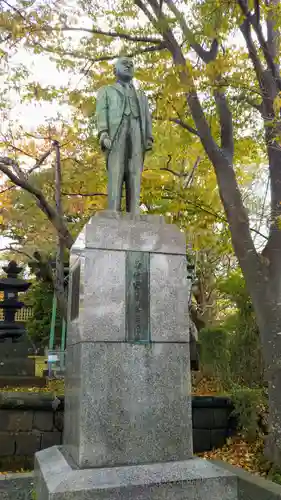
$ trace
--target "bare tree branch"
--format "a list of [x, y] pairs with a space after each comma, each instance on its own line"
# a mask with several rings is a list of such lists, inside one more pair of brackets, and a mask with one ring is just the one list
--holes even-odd
[[259, 20], [256, 14], [257, 12], [253, 15], [248, 9], [248, 5], [246, 0], [237, 0], [238, 4], [240, 7], [247, 21], [252, 25], [255, 32], [264, 56], [268, 68], [271, 72], [278, 85], [279, 89], [281, 89], [281, 81], [279, 73], [277, 69], [277, 65], [275, 64], [274, 59], [270, 51], [270, 47], [263, 34], [262, 28]]
[[[216, 219], [222, 222], [228, 223], [228, 219], [217, 212], [213, 211], [212, 208], [207, 205], [188, 199], [184, 196], [181, 196], [182, 198], [186, 203], [191, 205], [210, 215]], [[262, 237], [263, 239], [268, 240], [268, 237], [266, 236], [258, 230], [252, 227], [249, 227], [249, 230]], [[169, 192], [173, 195], [168, 197], [174, 200], [174, 191], [170, 189], [165, 187], [165, 192]], [[164, 196], [164, 199], [167, 199], [167, 196]], [[179, 192], [176, 196], [180, 196]]]
[[179, 125], [186, 130], [195, 135], [198, 137], [199, 137], [199, 133], [198, 132], [195, 128], [192, 127], [180, 118], [171, 118], [168, 120], [174, 123]]
[[22, 13], [19, 9], [12, 5], [6, 0], [0, 0], [4, 3], [15, 12], [24, 20], [25, 20], [25, 18]]
[[245, 102], [250, 106], [254, 108], [261, 113], [262, 113], [262, 105], [258, 103], [253, 99], [245, 94], [246, 93], [242, 93], [237, 96], [233, 96], [232, 98], [234, 101], [241, 102]]
[[172, 155], [168, 155], [168, 161], [166, 167], [164, 167], [160, 168], [160, 171], [166, 171], [170, 173], [176, 177], [186, 179], [183, 185], [184, 188], [187, 188], [193, 177], [195, 170], [199, 164], [201, 160], [201, 156], [198, 156], [191, 170], [191, 172], [177, 172], [170, 168], [169, 165], [172, 159]]
[[193, 32], [189, 29], [185, 20], [183, 13], [179, 11], [175, 4], [173, 0], [165, 0], [165, 2], [173, 13], [180, 24], [183, 33], [186, 39], [189, 44], [200, 58], [207, 64], [216, 59], [218, 52], [219, 44], [218, 46], [218, 42], [215, 38], [212, 43], [209, 51], [204, 49], [200, 44], [196, 42]]
[[263, 68], [254, 43], [252, 38], [251, 31], [250, 23], [248, 19], [245, 19], [245, 20], [240, 27], [240, 30], [244, 37], [248, 50], [249, 55], [253, 65], [260, 87], [262, 87], [263, 75]]
[[158, 121], [163, 121], [161, 122], [168, 121], [174, 123], [180, 126], [194, 135], [198, 136], [199, 138], [199, 134], [198, 131], [183, 120], [179, 117], [180, 118], [164, 118], [153, 116], [153, 120]]
[[190, 187], [191, 183], [193, 179], [196, 168], [199, 166], [201, 159], [201, 158], [199, 155], [196, 160], [188, 177], [184, 183], [183, 187], [186, 188]]
[[10, 186], [0, 191], [0, 195], [5, 193], [15, 188], [14, 184], [13, 186]]
[[260, 7], [259, 0], [254, 0], [254, 6], [256, 19], [258, 24], [260, 23]]
[[266, 20], [267, 30], [267, 42], [270, 53], [278, 69], [280, 63], [277, 63], [278, 59], [278, 49], [280, 41], [280, 28], [278, 27], [278, 23], [276, 23], [276, 14], [273, 8], [279, 3], [278, 0], [269, 0], [267, 7], [268, 7]]
[[13, 247], [13, 245], [9, 245], [9, 246], [4, 248], [0, 248], [0, 252], [9, 251], [18, 253], [25, 256], [26, 257], [31, 260], [34, 258], [29, 254], [21, 249], [16, 249], [18, 248]]
[[162, 42], [162, 39], [160, 37], [138, 36], [139, 35], [134, 36], [127, 33], [118, 32], [114, 31], [106, 31], [99, 29], [95, 28], [73, 27], [68, 26], [56, 27], [49, 27], [46, 26], [32, 31], [40, 31], [49, 32], [56, 31], [60, 32], [69, 31], [78, 31], [90, 33], [98, 35], [106, 36], [112, 38], [116, 38], [123, 39], [134, 42], [149, 43], [153, 43], [157, 44]]
[[12, 172], [11, 168], [15, 167], [16, 162], [6, 157], [0, 157], [0, 170], [16, 185], [22, 188], [31, 194], [36, 198], [38, 205], [53, 225], [64, 240], [67, 248], [71, 248], [74, 240], [69, 232], [62, 219], [58, 215], [56, 211], [48, 202], [41, 191], [34, 186], [29, 183], [25, 178], [19, 177]]
[[83, 193], [79, 192], [75, 193], [71, 192], [65, 192], [63, 191], [61, 192], [62, 196], [77, 197], [88, 197], [103, 196], [107, 196], [107, 194], [105, 193], [97, 192]]
[[221, 137], [221, 146], [223, 150], [224, 150], [233, 158], [234, 151], [233, 128], [232, 114], [229, 108], [225, 94], [220, 90], [216, 89], [214, 93], [217, 108], [219, 116], [220, 123]]
[[39, 168], [51, 153], [53, 149], [54, 148], [51, 148], [43, 154], [36, 162], [33, 167], [32, 167], [27, 171], [27, 175], [31, 174], [33, 171]]
[[134, 0], [134, 3], [143, 11], [146, 16], [150, 21], [154, 27], [155, 28], [158, 30], [157, 27], [157, 18], [154, 18], [150, 11], [149, 10], [146, 6], [143, 0]]
[[[105, 55], [94, 57], [89, 57], [88, 54], [83, 54], [82, 52], [62, 50], [58, 49], [55, 49], [51, 47], [45, 47], [38, 43], [35, 45], [39, 46], [44, 51], [58, 55], [63, 56], [69, 56], [78, 59], [87, 60], [93, 63], [99, 62], [110, 61], [118, 57], [118, 54], [113, 54]], [[166, 44], [163, 40], [161, 43], [141, 49], [137, 49], [126, 54], [126, 56], [132, 58], [136, 56], [141, 54], [163, 50], [166, 48]]]
[[[52, 150], [53, 149], [50, 149], [39, 158], [36, 162], [33, 167], [31, 167], [28, 171], [24, 172], [25, 174], [25, 178], [28, 178], [29, 174], [30, 174], [35, 170], [40, 167], [47, 157], [51, 154]], [[12, 190], [16, 188], [16, 185], [12, 185], [0, 191], [0, 195]], [[30, 155], [29, 155], [30, 157], [32, 156]]]
[[11, 148], [12, 150], [20, 153], [30, 158], [35, 159], [33, 155], [32, 155], [26, 151], [11, 143], [5, 141], [7, 148]]

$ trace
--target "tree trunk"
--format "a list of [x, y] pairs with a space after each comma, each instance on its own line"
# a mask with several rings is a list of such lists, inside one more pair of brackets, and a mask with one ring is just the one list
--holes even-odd
[[[266, 138], [268, 150], [271, 185], [273, 218], [268, 242], [263, 256], [258, 255], [251, 235], [248, 217], [242, 199], [233, 165], [234, 137], [231, 112], [222, 85], [217, 85], [213, 92], [219, 119], [221, 142], [220, 147], [216, 142], [199, 99], [196, 86], [182, 49], [174, 35], [172, 26], [169, 19], [154, 0], [148, 0], [150, 11], [143, 0], [135, 0], [135, 4], [142, 10], [157, 31], [161, 34], [177, 68], [187, 103], [199, 137], [207, 155], [214, 167], [220, 195], [229, 224], [233, 246], [244, 276], [248, 290], [251, 296], [256, 314], [261, 337], [266, 377], [268, 381], [268, 387], [270, 418], [270, 436], [267, 446], [269, 458], [277, 463], [281, 464], [281, 293], [281, 232], [280, 227], [281, 205], [281, 149], [272, 133]], [[280, 73], [274, 57], [279, 37], [277, 26], [273, 24], [274, 10], [270, 10], [267, 24], [268, 34], [268, 43], [264, 37], [259, 14], [259, 3], [255, 4], [256, 8], [255, 15], [248, 10], [248, 1], [236, 0], [244, 19], [241, 30], [246, 42], [249, 58], [252, 62], [263, 99], [263, 116], [268, 133], [272, 124], [280, 136], [281, 125], [276, 123], [274, 104], [281, 88]], [[217, 39], [213, 41], [211, 50], [207, 51], [194, 41], [194, 36], [190, 31], [183, 14], [171, 0], [164, 1], [175, 17], [185, 39], [205, 64], [215, 59], [218, 45]], [[257, 39], [260, 51], [263, 55], [263, 61], [252, 37], [253, 29]], [[268, 1], [269, 7], [280, 4], [279, 0]], [[220, 74], [216, 80], [219, 84]]]
[[265, 453], [267, 458], [271, 461], [277, 464], [281, 464], [281, 370], [281, 304], [271, 287], [270, 281], [265, 287], [263, 296], [261, 295], [258, 301], [260, 306], [256, 305], [256, 310], [258, 322], [262, 343], [263, 354], [265, 366], [265, 376], [268, 387], [269, 419], [269, 435], [266, 441]]
[[[67, 320], [67, 309], [66, 296], [64, 284], [64, 250], [65, 246], [63, 236], [58, 232], [57, 241], [56, 266], [54, 281], [53, 279], [54, 286], [54, 290], [58, 300], [59, 308], [64, 319]], [[63, 212], [61, 200], [61, 168], [60, 149], [60, 145], [56, 140], [53, 144], [55, 149], [56, 154], [55, 169], [55, 203], [58, 216], [63, 220]]]

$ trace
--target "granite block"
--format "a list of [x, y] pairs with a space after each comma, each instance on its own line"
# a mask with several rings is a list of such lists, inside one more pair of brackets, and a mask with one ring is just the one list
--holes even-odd
[[28, 411], [18, 410], [11, 411], [8, 409], [1, 409], [0, 412], [1, 431], [12, 431], [16, 432], [23, 431], [28, 431], [32, 430], [32, 426], [33, 416], [32, 412]]
[[152, 215], [148, 217], [136, 218], [132, 218], [122, 215], [116, 218], [104, 216], [102, 211], [96, 216], [92, 217], [85, 226], [72, 247], [71, 253], [78, 254], [86, 248], [114, 250], [125, 250], [186, 255], [186, 247], [185, 234], [175, 225], [159, 223], [159, 218]]
[[54, 447], [36, 454], [35, 465], [35, 484], [37, 497], [41, 500], [88, 500], [92, 499], [99, 500], [167, 500], [172, 498], [176, 500], [238, 500], [237, 493], [237, 481], [235, 475], [217, 467], [207, 461], [196, 458], [180, 462], [158, 463], [143, 465], [96, 469], [74, 470], [58, 448]]
[[109, 340], [116, 341], [125, 340], [125, 252], [121, 252], [93, 250], [85, 254], [84, 301], [84, 308], [82, 321], [83, 335], [82, 340]]
[[[84, 286], [85, 264], [85, 255], [81, 253], [78, 257], [75, 253], [70, 253], [69, 274], [69, 284], [67, 319], [68, 329], [67, 342], [70, 342], [72, 338], [72, 328], [75, 336], [77, 336], [77, 330], [79, 329], [80, 317], [82, 310], [83, 312], [84, 294]], [[79, 269], [79, 281], [77, 285], [77, 272]]]
[[[69, 449], [73, 454], [80, 441], [80, 418], [81, 392], [83, 390], [82, 377], [82, 350], [87, 349], [87, 344], [78, 343], [73, 347], [68, 347], [66, 353], [65, 391], [64, 406], [64, 420], [63, 439], [67, 444]], [[90, 377], [89, 372], [88, 377]]]
[[[71, 345], [81, 341], [106, 341], [121, 342], [131, 338], [130, 332], [126, 332], [126, 318], [130, 317], [130, 302], [128, 298], [128, 288], [126, 280], [130, 255], [142, 255], [148, 257], [148, 282], [149, 303], [146, 310], [141, 312], [147, 314], [148, 334], [152, 342], [189, 342], [189, 320], [188, 307], [190, 291], [190, 280], [186, 280], [186, 260], [185, 256], [116, 251], [92, 250], [86, 249], [84, 255], [75, 260], [74, 273], [80, 264], [80, 282], [78, 291], [80, 295], [78, 299], [74, 301], [72, 295], [76, 293], [73, 287], [72, 267], [70, 267], [70, 286], [68, 331], [67, 344]], [[79, 302], [78, 315], [72, 316], [73, 306], [76, 311], [77, 300]], [[134, 323], [133, 318], [131, 322], [127, 322], [127, 326]]]
[[99, 467], [117, 465], [183, 460], [192, 457], [191, 392], [189, 362], [189, 344], [151, 344], [143, 345], [127, 343], [85, 343], [68, 347], [65, 404], [65, 420], [64, 445], [79, 467]]
[[[14, 454], [15, 450], [15, 435], [13, 435], [7, 432], [0, 432], [0, 457], [8, 456], [12, 456]], [[0, 476], [1, 478], [1, 473]]]
[[[105, 214], [101, 213], [91, 219], [86, 225], [71, 249], [70, 266], [68, 318], [68, 346], [82, 341], [104, 341], [123, 342], [136, 337], [135, 331], [126, 331], [126, 325], [132, 329], [137, 320], [137, 314], [142, 321], [140, 338], [154, 342], [189, 342], [188, 304], [190, 291], [190, 282], [187, 278], [185, 235], [175, 226], [159, 222], [157, 216], [131, 218], [129, 214], [124, 215], [113, 213]], [[128, 279], [131, 275], [129, 265], [134, 255], [138, 255], [138, 261], [147, 261], [147, 291], [141, 287], [135, 291], [142, 299], [141, 303], [137, 304], [137, 298], [128, 294]], [[147, 294], [148, 302], [145, 312], [142, 308]], [[138, 310], [133, 314], [134, 304], [138, 305]]]
[[151, 340], [154, 342], [189, 342], [189, 313], [188, 308], [190, 292], [190, 281], [186, 277], [186, 257], [179, 255], [150, 254], [150, 304], [151, 318], [150, 322], [151, 334]]
[[42, 434], [41, 445], [41, 449], [43, 449], [51, 447], [55, 445], [60, 445], [62, 441], [62, 433], [57, 431], [54, 431], [50, 432], [45, 432]]
[[156, 224], [166, 224], [165, 219], [163, 215], [149, 214], [135, 214], [123, 212], [119, 212], [107, 210], [96, 212], [95, 217], [100, 217], [110, 219], [120, 220], [121, 219], [130, 222], [132, 221], [137, 222], [150, 222]]
[[80, 296], [79, 315], [73, 320], [69, 319], [68, 326], [69, 324], [67, 341], [68, 345], [82, 341], [125, 341], [125, 252], [90, 250], [86, 249], [83, 258], [84, 259], [80, 274]]
[[53, 420], [53, 412], [40, 411], [36, 411], [34, 412], [33, 423], [33, 429], [35, 429], [45, 431], [52, 431], [53, 427], [54, 427]]
[[40, 432], [36, 431], [34, 431], [29, 433], [25, 432], [20, 433], [15, 436], [16, 438], [16, 447], [15, 454], [17, 455], [24, 456], [28, 456], [32, 455], [37, 451], [41, 449], [41, 436]]

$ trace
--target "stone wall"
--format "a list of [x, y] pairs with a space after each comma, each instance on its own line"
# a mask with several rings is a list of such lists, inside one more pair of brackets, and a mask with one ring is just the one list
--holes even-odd
[[32, 394], [16, 392], [15, 393], [1, 392], [0, 398], [0, 470], [6, 470], [33, 469], [34, 453], [40, 450], [57, 444], [61, 444], [63, 425], [63, 400], [58, 399], [46, 394]]
[[226, 397], [193, 396], [192, 401], [193, 440], [194, 453], [197, 453], [211, 450], [215, 448], [219, 448], [225, 444], [227, 438], [235, 433], [236, 426], [236, 420], [232, 415], [234, 407], [230, 399]]
[[[18, 470], [22, 468], [29, 469], [33, 468], [34, 453], [42, 449], [61, 444], [63, 427], [63, 414], [64, 402], [63, 397], [54, 399], [51, 395], [43, 394], [21, 393], [17, 392], [13, 393], [1, 392], [0, 397], [0, 470]], [[221, 397], [199, 397], [193, 397], [192, 403], [194, 452], [201, 452], [222, 446], [235, 427], [231, 414], [233, 408], [229, 399]]]

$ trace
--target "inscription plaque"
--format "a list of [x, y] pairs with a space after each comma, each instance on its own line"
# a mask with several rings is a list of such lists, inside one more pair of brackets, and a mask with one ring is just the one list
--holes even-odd
[[150, 334], [149, 287], [149, 253], [132, 251], [126, 253], [126, 340], [129, 342], [150, 342]]
[[80, 268], [81, 270], [80, 262], [78, 262], [75, 266], [72, 271], [72, 276], [71, 297], [71, 303], [70, 318], [72, 322], [75, 319], [79, 316], [79, 312], [80, 290]]

